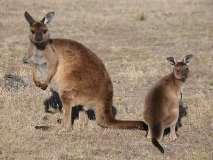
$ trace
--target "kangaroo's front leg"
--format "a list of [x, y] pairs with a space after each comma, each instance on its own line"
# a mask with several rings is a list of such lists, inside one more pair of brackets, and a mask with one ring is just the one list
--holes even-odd
[[32, 74], [33, 80], [36, 86], [44, 90], [47, 88], [47, 85], [46, 85], [39, 80], [38, 81], [37, 74], [37, 70], [36, 66], [33, 66], [33, 70]]
[[62, 101], [63, 105], [63, 130], [67, 130], [65, 131], [72, 129], [73, 126], [72, 107], [75, 106], [74, 100], [76, 96], [76, 92], [71, 90], [69, 91], [63, 91], [60, 93], [60, 97]]
[[55, 64], [51, 63], [53, 64], [48, 64], [47, 67], [47, 76], [44, 81], [44, 82], [39, 81], [36, 77], [37, 73], [37, 69], [35, 65], [34, 67], [33, 72], [33, 80], [36, 86], [44, 90], [48, 87], [48, 85], [51, 81], [56, 72], [57, 66], [57, 64]]
[[47, 72], [48, 72], [46, 80], [43, 82], [48, 85], [51, 81], [56, 72], [57, 68], [57, 62], [53, 62], [55, 63], [52, 62], [48, 64], [47, 65]]
[[44, 83], [42, 83], [39, 79], [38, 81], [37, 74], [37, 70], [36, 66], [33, 66], [33, 73], [32, 74], [33, 80], [36, 86], [44, 90], [48, 87], [48, 84]]

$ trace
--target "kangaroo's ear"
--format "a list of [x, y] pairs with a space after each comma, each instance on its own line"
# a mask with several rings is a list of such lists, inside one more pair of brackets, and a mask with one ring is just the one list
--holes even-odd
[[192, 54], [188, 54], [190, 55], [186, 55], [183, 59], [183, 61], [185, 64], [189, 64], [193, 56]]
[[176, 61], [174, 57], [167, 57], [167, 61], [172, 65], [175, 65], [176, 63]]
[[51, 22], [55, 14], [55, 12], [50, 12], [46, 14], [46, 16], [40, 21], [44, 24], [47, 24]]
[[26, 10], [24, 14], [26, 21], [27, 19], [27, 21], [31, 26], [34, 22], [35, 24], [35, 21], [30, 14], [29, 14]]

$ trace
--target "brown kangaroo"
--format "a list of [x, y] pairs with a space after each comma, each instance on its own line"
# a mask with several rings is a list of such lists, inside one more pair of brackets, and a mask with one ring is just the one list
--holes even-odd
[[189, 70], [188, 65], [192, 57], [192, 55], [188, 55], [184, 57], [182, 61], [176, 62], [174, 58], [172, 57], [168, 57], [167, 60], [171, 63], [169, 64], [174, 65], [174, 67], [173, 72], [166, 76], [161, 79], [148, 93], [145, 98], [144, 110], [143, 113], [144, 119], [148, 126], [148, 135], [151, 139], [153, 144], [163, 153], [164, 153], [164, 151], [163, 147], [159, 144], [158, 140], [161, 140], [164, 132], [164, 129], [170, 127], [170, 137], [172, 141], [176, 140], [177, 136], [176, 135], [175, 127], [179, 116], [179, 104], [181, 92], [181, 87], [182, 85], [186, 80], [188, 76]]
[[[113, 86], [109, 75], [102, 61], [91, 51], [80, 43], [69, 39], [51, 39], [48, 30], [47, 25], [52, 19], [54, 15], [54, 12], [50, 12], [40, 21], [35, 21], [28, 12], [25, 12], [25, 17], [30, 26], [31, 33], [29, 37], [30, 41], [30, 46], [27, 54], [23, 60], [33, 65], [33, 80], [36, 86], [44, 90], [48, 87], [49, 84], [53, 82], [58, 91], [63, 104], [63, 125], [66, 130], [72, 128], [71, 120], [72, 120], [71, 114], [72, 108], [77, 105], [90, 106], [96, 111], [96, 121], [98, 125], [108, 128], [131, 129], [146, 129], [146, 124], [142, 121], [126, 121], [116, 120], [112, 113]], [[42, 80], [37, 77], [41, 73]]]

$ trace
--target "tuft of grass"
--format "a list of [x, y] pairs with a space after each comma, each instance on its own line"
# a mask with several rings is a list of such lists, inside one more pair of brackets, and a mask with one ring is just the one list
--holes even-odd
[[213, 81], [212, 79], [209, 83], [210, 86], [213, 86]]
[[137, 20], [142, 21], [146, 20], [145, 19], [145, 16], [143, 12], [137, 15]]

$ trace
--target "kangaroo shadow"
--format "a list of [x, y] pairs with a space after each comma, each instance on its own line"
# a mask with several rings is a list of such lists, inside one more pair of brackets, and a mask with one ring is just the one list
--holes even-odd
[[[50, 90], [51, 92], [51, 96], [45, 100], [44, 101], [44, 109], [46, 113], [50, 113], [54, 114], [56, 112], [52, 111], [50, 110], [53, 109], [56, 111], [58, 110], [58, 111], [62, 112], [63, 106], [62, 102], [58, 93], [59, 92], [57, 92], [52, 89]], [[91, 109], [85, 110], [83, 106], [81, 105], [77, 105], [72, 108], [72, 123], [75, 119], [79, 119], [79, 112], [84, 111], [87, 115], [89, 120], [96, 120], [95, 111]], [[114, 118], [117, 113], [117, 111], [115, 107], [113, 105], [112, 111], [113, 117], [114, 115]], [[61, 120], [57, 121], [60, 123]]]
[[[56, 112], [51, 111], [51, 108], [55, 109], [53, 110], [57, 110], [61, 112], [62, 112], [62, 110], [63, 106], [59, 95], [58, 92], [57, 92], [52, 89], [51, 90], [51, 96], [44, 101], [44, 107], [45, 112], [54, 114]], [[96, 120], [95, 111], [91, 109], [85, 110], [83, 106], [81, 105], [79, 105], [72, 108], [72, 123], [73, 123], [75, 119], [79, 119], [79, 113], [84, 110], [87, 115], [89, 120]], [[182, 100], [181, 99], [179, 106], [179, 116], [178, 121], [176, 125], [176, 131], [180, 128], [182, 127], [182, 118], [187, 116], [187, 114], [188, 106], [184, 104]], [[117, 111], [115, 107], [113, 105], [112, 112], [113, 116], [115, 117], [117, 113]], [[170, 133], [170, 128], [166, 128], [164, 132], [164, 135], [166, 135]], [[59, 118], [58, 122], [61, 123], [61, 121]], [[148, 125], [146, 129], [147, 131], [148, 129]]]
[[62, 112], [62, 106], [63, 108], [62, 102], [58, 93], [59, 92], [57, 92], [52, 89], [50, 90], [51, 92], [51, 96], [48, 98], [44, 100], [43, 105], [44, 103], [44, 108], [45, 112], [50, 113], [55, 113], [52, 111], [51, 110], [52, 107], [54, 110], [60, 110], [58, 111]]

